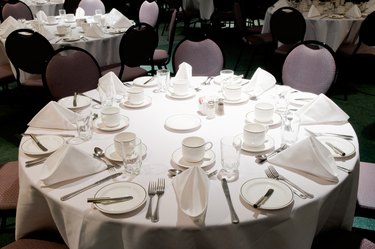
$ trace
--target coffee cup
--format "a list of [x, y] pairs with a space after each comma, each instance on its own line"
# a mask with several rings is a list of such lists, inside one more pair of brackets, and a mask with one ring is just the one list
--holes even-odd
[[115, 127], [119, 125], [120, 121], [120, 109], [117, 107], [109, 106], [105, 106], [107, 107], [103, 107], [101, 111], [101, 118], [103, 123], [108, 127]]
[[68, 27], [67, 27], [64, 25], [59, 25], [55, 28], [57, 29], [57, 34], [62, 35], [64, 35], [68, 33]]
[[241, 85], [236, 83], [226, 83], [228, 84], [224, 84], [223, 91], [225, 99], [229, 100], [234, 101], [241, 99]]
[[189, 82], [187, 80], [183, 79], [174, 79], [173, 82], [173, 92], [174, 94], [179, 96], [183, 96], [187, 94], [188, 94], [189, 88]]
[[254, 112], [255, 120], [264, 123], [268, 123], [272, 121], [273, 119], [274, 109], [274, 105], [270, 103], [264, 102], [260, 102], [255, 105], [255, 106]]
[[243, 135], [243, 144], [252, 147], [258, 147], [264, 144], [265, 142], [266, 136], [267, 130], [268, 132], [268, 127], [261, 124], [253, 123], [249, 123], [244, 126]]
[[220, 73], [220, 80], [222, 81], [226, 81], [230, 79], [234, 76], [234, 71], [229, 69], [223, 69], [225, 70], [221, 70]]
[[182, 156], [185, 161], [190, 162], [198, 162], [202, 160], [203, 160], [205, 152], [211, 149], [213, 145], [212, 142], [206, 142], [203, 138], [196, 136], [192, 136], [190, 137], [186, 137], [182, 142]]
[[144, 89], [140, 87], [132, 87], [127, 90], [128, 95], [128, 99], [129, 103], [137, 105], [138, 104], [142, 104], [144, 101]]
[[122, 132], [117, 134], [116, 134], [114, 138], [114, 142], [115, 152], [120, 156], [124, 154], [123, 149], [126, 150], [128, 149], [126, 148], [130, 148], [130, 143], [136, 140], [136, 134], [132, 132]]
[[66, 14], [65, 19], [67, 22], [74, 22], [75, 20], [75, 15], [70, 13], [68, 14]]
[[56, 17], [54, 16], [47, 16], [47, 23], [51, 24], [55, 24], [56, 22]]

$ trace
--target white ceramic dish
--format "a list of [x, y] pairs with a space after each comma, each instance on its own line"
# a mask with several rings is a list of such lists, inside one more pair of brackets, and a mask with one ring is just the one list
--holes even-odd
[[165, 122], [165, 126], [169, 129], [177, 131], [191, 131], [197, 129], [201, 126], [201, 122], [200, 118], [195, 115], [185, 114], [179, 114], [168, 117]]
[[121, 115], [121, 119], [119, 125], [118, 125], [114, 127], [109, 127], [105, 125], [102, 121], [100, 117], [94, 122], [94, 127], [100, 130], [105, 131], [114, 131], [122, 129], [128, 126], [129, 124], [129, 118], [125, 116]]
[[88, 107], [91, 103], [91, 99], [85, 96], [77, 95], [77, 106], [73, 106], [73, 98], [75, 97], [71, 96], [65, 97], [59, 100], [58, 99], [58, 103], [69, 109], [74, 110], [76, 110]]
[[274, 113], [273, 116], [272, 121], [268, 122], [262, 122], [258, 121], [255, 119], [255, 115], [254, 111], [250, 111], [252, 112], [247, 113], [246, 118], [246, 122], [253, 123], [258, 123], [262, 124], [267, 125], [270, 127], [273, 127], [279, 125], [281, 122], [281, 117], [278, 113]]
[[150, 96], [146, 96], [145, 95], [144, 100], [141, 104], [133, 104], [131, 103], [127, 100], [126, 100], [121, 104], [124, 106], [130, 108], [140, 108], [150, 105], [152, 102], [152, 98]]
[[241, 98], [237, 100], [229, 100], [224, 98], [224, 102], [228, 104], [239, 104], [244, 103], [248, 101], [250, 97], [248, 94], [244, 93], [242, 93], [241, 96]]
[[[351, 157], [355, 152], [355, 146], [349, 141], [345, 139], [339, 137], [327, 136], [320, 136], [316, 137], [330, 152], [334, 158], [344, 158]], [[336, 153], [335, 152], [332, 148], [327, 145], [326, 142], [328, 142], [335, 146], [344, 152], [345, 152], [345, 156], [342, 156]]]
[[317, 95], [312, 93], [306, 92], [302, 92], [296, 91], [298, 92], [292, 92], [287, 94], [287, 99], [288, 99], [290, 103], [296, 106], [302, 106], [309, 103], [314, 100]]
[[42, 151], [33, 140], [29, 137], [26, 141], [22, 143], [21, 148], [22, 151], [26, 154], [34, 156], [51, 154], [52, 153], [61, 147], [65, 144], [65, 140], [60, 136], [54, 135], [38, 135], [37, 138], [43, 146], [44, 146], [49, 150], [45, 151]]
[[[274, 146], [274, 141], [271, 136], [266, 135], [265, 143], [263, 145], [255, 147], [249, 146], [243, 143], [242, 142], [242, 147], [241, 145], [242, 150], [249, 152], [261, 152], [269, 150], [273, 148]], [[243, 135], [244, 134], [241, 134], [241, 138]]]
[[[133, 84], [137, 86], [146, 87], [154, 87], [158, 85], [158, 83], [156, 77], [154, 77], [151, 81], [152, 76], [141, 76], [143, 77], [139, 77], [133, 80]], [[144, 83], [149, 80], [151, 80], [145, 84]]]
[[184, 95], [177, 95], [170, 91], [168, 91], [166, 92], [166, 96], [173, 99], [186, 99], [191, 98], [195, 96], [195, 90], [193, 89], [189, 89], [188, 93]]
[[175, 150], [172, 155], [172, 161], [176, 164], [182, 167], [188, 168], [192, 167], [196, 167], [198, 166], [203, 168], [211, 165], [215, 162], [215, 153], [211, 150], [206, 151], [205, 156], [204, 154], [204, 159], [198, 162], [193, 162], [195, 163], [185, 161], [182, 155], [182, 149], [180, 148], [176, 150]]
[[[122, 158], [116, 153], [115, 149], [114, 144], [110, 144], [105, 150], [105, 156], [110, 160], [118, 162], [122, 162]], [[147, 147], [143, 142], [142, 145], [142, 158], [144, 159], [146, 157], [147, 151]]]

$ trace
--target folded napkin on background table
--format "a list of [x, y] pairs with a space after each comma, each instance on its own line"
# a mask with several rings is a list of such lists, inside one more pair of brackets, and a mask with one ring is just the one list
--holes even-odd
[[323, 179], [334, 182], [338, 182], [337, 173], [337, 169], [335, 161], [329, 150], [314, 137], [309, 137], [298, 142], [292, 146], [287, 149], [268, 159], [269, 163], [279, 166], [299, 170], [311, 174]]
[[19, 28], [21, 28], [21, 24], [14, 18], [11, 16], [8, 17], [8, 18], [3, 21], [0, 25], [0, 35], [2, 38], [6, 38], [10, 33]]
[[107, 169], [107, 166], [101, 161], [97, 159], [76, 147], [68, 144], [62, 147], [49, 156], [45, 162], [41, 175], [41, 180], [45, 185], [49, 185], [64, 181], [73, 179], [84, 176], [90, 175]]
[[33, 127], [42, 128], [57, 129], [74, 130], [76, 129], [75, 125], [76, 114], [72, 111], [66, 108], [58, 103], [54, 101], [50, 101], [44, 108], [40, 110], [28, 124], [28, 126]]
[[345, 13], [345, 17], [350, 18], [360, 18], [361, 16], [361, 12], [357, 4], [355, 4]]
[[365, 13], [370, 13], [374, 11], [375, 9], [375, 0], [370, 0], [364, 4], [367, 6], [365, 6], [366, 8], [364, 12]]
[[133, 22], [126, 17], [119, 11], [117, 9], [113, 8], [109, 13], [105, 15], [105, 21], [106, 25], [110, 26], [114, 28], [125, 28], [129, 27], [133, 25]]
[[273, 6], [272, 13], [273, 13], [277, 10], [283, 7], [288, 7], [290, 6], [288, 1], [286, 0], [278, 0]]
[[174, 78], [177, 79], [183, 80], [187, 80], [187, 81], [191, 82], [192, 76], [192, 69], [191, 65], [185, 62], [184, 62], [179, 65], [178, 70]]
[[258, 67], [256, 71], [250, 80], [249, 84], [246, 85], [243, 90], [246, 92], [249, 92], [250, 95], [256, 97], [262, 94], [266, 91], [270, 89], [275, 86], [276, 82], [276, 80], [274, 76], [268, 72], [259, 67]]
[[191, 167], [175, 177], [172, 182], [177, 198], [179, 206], [184, 213], [189, 216], [193, 218], [197, 218], [201, 215], [206, 211], [208, 202], [209, 184], [209, 180], [206, 173], [202, 168], [198, 167]]
[[127, 91], [126, 87], [124, 85], [114, 72], [109, 72], [103, 76], [99, 79], [98, 88], [98, 90], [100, 94], [104, 94], [107, 96], [115, 96], [116, 94], [121, 95], [125, 95]]
[[42, 23], [46, 23], [48, 22], [47, 17], [47, 16], [43, 10], [41, 10], [37, 12], [36, 15], [37, 20], [41, 22]]
[[77, 18], [81, 18], [85, 17], [85, 10], [83, 8], [79, 7], [76, 9], [75, 16]]
[[86, 23], [82, 24], [82, 26], [85, 36], [95, 38], [101, 38], [105, 35], [101, 28], [95, 23], [90, 24]]
[[320, 94], [311, 102], [307, 104], [300, 108], [297, 112], [300, 116], [302, 125], [313, 124], [335, 124], [344, 123], [348, 121], [349, 117], [345, 112], [330, 99], [324, 94]]
[[321, 15], [321, 14], [315, 5], [311, 5], [311, 6], [310, 8], [307, 16], [310, 17], [316, 17]]

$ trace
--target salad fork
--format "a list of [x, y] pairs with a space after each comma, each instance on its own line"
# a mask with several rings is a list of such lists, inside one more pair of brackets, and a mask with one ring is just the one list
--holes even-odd
[[148, 190], [149, 200], [150, 198], [149, 203], [149, 204], [146, 215], [146, 219], [150, 219], [152, 215], [152, 198], [155, 196], [156, 192], [156, 183], [154, 182], [149, 182]]
[[[295, 194], [302, 199], [306, 199], [306, 196], [304, 194], [300, 193], [293, 188], [291, 188], [293, 193]], [[264, 171], [268, 178], [275, 179], [277, 180], [277, 178], [271, 173], [269, 169], [265, 169]]]
[[159, 178], [158, 181], [158, 185], [156, 190], [157, 198], [158, 196], [156, 208], [151, 218], [152, 222], [158, 222], [159, 220], [159, 210], [158, 212], [159, 207], [159, 203], [160, 197], [164, 194], [165, 186], [165, 180], [163, 178]]

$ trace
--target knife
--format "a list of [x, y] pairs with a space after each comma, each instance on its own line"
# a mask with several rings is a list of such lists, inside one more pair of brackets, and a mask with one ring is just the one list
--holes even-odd
[[119, 172], [121, 173], [116, 173], [102, 179], [98, 181], [83, 188], [77, 190], [69, 194], [65, 195], [60, 198], [61, 201], [64, 201], [69, 199], [91, 188], [101, 184], [109, 180], [117, 177], [121, 175], [123, 173]]
[[89, 198], [88, 197], [87, 202], [98, 203], [102, 203], [104, 204], [109, 203], [120, 202], [129, 200], [133, 199], [133, 196], [123, 196], [121, 197], [103, 197]]
[[226, 179], [222, 179], [222, 186], [225, 196], [227, 200], [230, 211], [232, 222], [234, 224], [240, 223], [237, 215], [235, 211], [232, 203], [228, 186], [227, 181]]
[[156, 76], [152, 76], [150, 79], [146, 80], [143, 84], [145, 85], [152, 81], [155, 77]]
[[77, 92], [74, 92], [73, 101], [73, 107], [76, 107], [77, 105]]
[[101, 101], [95, 99], [90, 97], [85, 94], [81, 93], [78, 93], [78, 95], [84, 96], [90, 99], [98, 104], [101, 104]]
[[347, 154], [339, 148], [334, 145], [333, 144], [329, 142], [325, 142], [329, 147], [333, 149], [335, 153], [341, 155], [339, 156], [344, 156]]
[[48, 157], [44, 157], [40, 158], [32, 160], [26, 161], [25, 166], [25, 167], [29, 167], [37, 165], [45, 162]]
[[48, 149], [40, 143], [40, 142], [33, 134], [29, 134], [29, 135], [41, 150], [45, 152], [49, 150]]
[[274, 189], [271, 189], [271, 188], [267, 190], [266, 194], [259, 199], [253, 206], [254, 208], [258, 208], [266, 202], [273, 193], [274, 191]]

